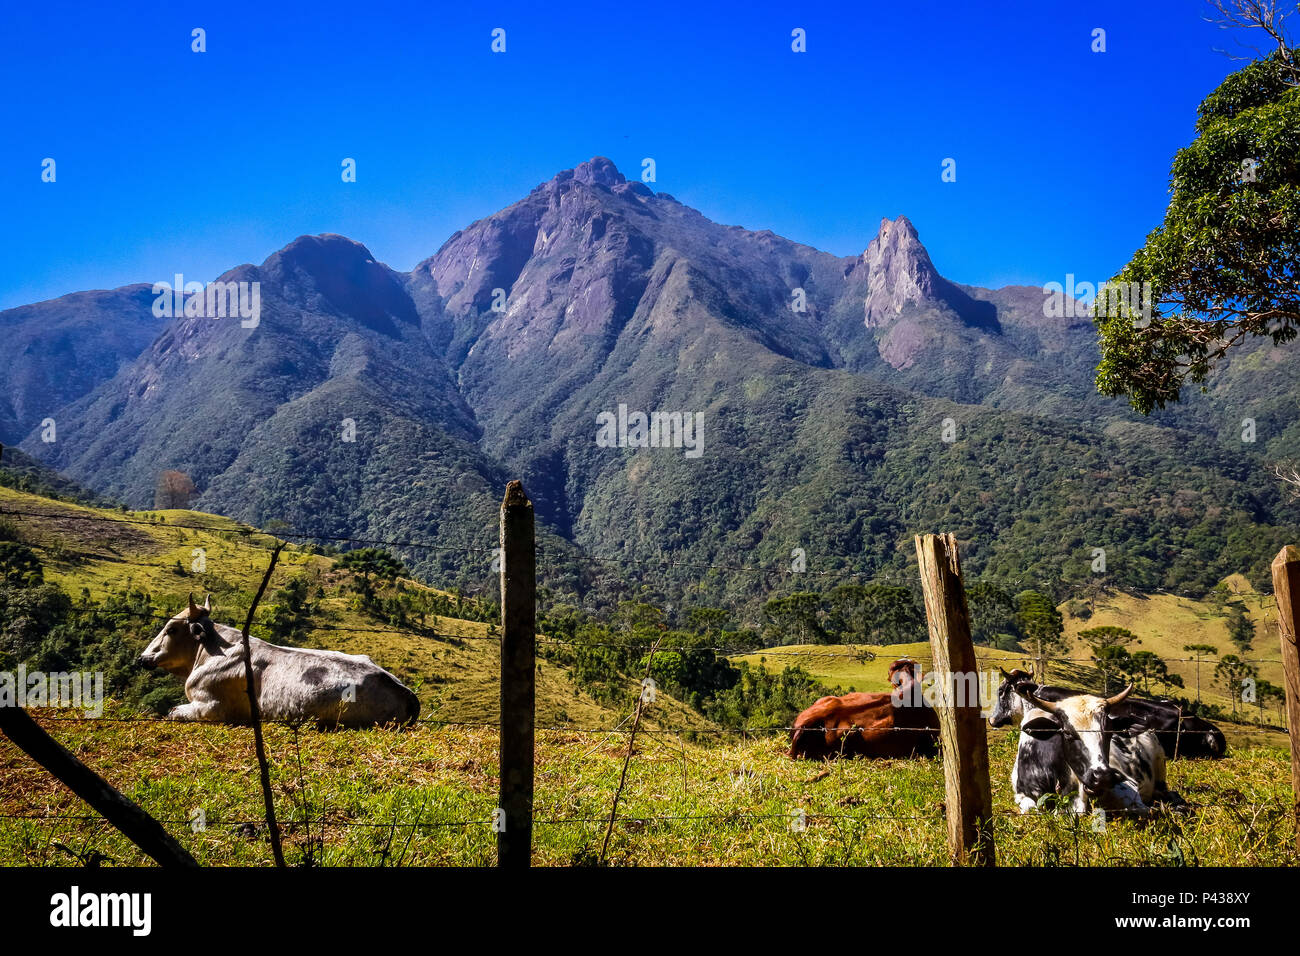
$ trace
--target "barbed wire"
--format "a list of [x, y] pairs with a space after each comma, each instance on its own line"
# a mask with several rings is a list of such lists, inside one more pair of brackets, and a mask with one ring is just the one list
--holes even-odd
[[[777, 645], [755, 648], [742, 645], [709, 645], [691, 644], [663, 647], [664, 652], [712, 651], [728, 656], [774, 656], [857, 659], [887, 659], [934, 660], [933, 655], [924, 653], [890, 654], [888, 647], [929, 642], [926, 636], [915, 642], [900, 642], [896, 645], [886, 644], [861, 645], [862, 651], [813, 651], [819, 645], [797, 644]], [[1010, 656], [991, 657], [981, 653], [988, 645], [975, 645], [977, 656], [987, 663], [1009, 662], [1014, 663], [1027, 663], [1038, 660], [1050, 663], [1073, 663], [1096, 664], [1096, 659], [1034, 654], [1030, 652], [999, 652]], [[538, 644], [556, 644], [569, 646], [630, 648], [641, 645], [650, 646], [654, 639], [640, 638], [622, 642], [606, 642], [540, 637]], [[1176, 658], [1160, 657], [1163, 662], [1208, 663], [1216, 659], [1211, 657], [1193, 658]], [[1281, 659], [1239, 658], [1240, 662], [1246, 664], [1282, 664]]]
[[[418, 821], [395, 821], [391, 822], [344, 820], [319, 818], [299, 819], [290, 818], [280, 821], [282, 827], [295, 829], [299, 827], [362, 827], [386, 829], [394, 827], [413, 828], [426, 828], [473, 826], [492, 826], [492, 820]], [[198, 834], [219, 827], [235, 828], [254, 827], [260, 830], [266, 828], [266, 820], [234, 820], [214, 818], [205, 819], [203, 827], [194, 831], [192, 819], [173, 819], [153, 817], [158, 823], [169, 826], [183, 826]], [[95, 814], [28, 814], [0, 813], [0, 819], [23, 820], [52, 820], [95, 823], [103, 825], [112, 825], [109, 821]]]
[[[791, 733], [798, 731], [817, 733], [831, 731], [847, 735], [860, 732], [871, 735], [878, 733], [940, 734], [938, 727], [874, 726], [869, 728], [856, 724], [822, 724], [745, 727], [707, 726], [640, 727], [638, 734], [681, 737], [735, 735], [744, 737]], [[28, 712], [39, 721], [78, 723], [144, 723], [212, 729], [249, 730], [251, 725], [211, 721], [175, 719], [163, 716], [123, 715], [53, 714], [29, 707]], [[540, 733], [573, 734], [599, 736], [631, 733], [630, 729], [620, 725], [596, 726], [572, 724], [534, 725], [534, 731]], [[428, 725], [446, 727], [498, 730], [500, 726], [499, 718], [462, 719], [454, 720], [431, 717], [421, 717], [400, 726]], [[297, 720], [263, 717], [261, 722], [266, 725], [303, 729], [315, 727], [319, 723], [315, 719]], [[1020, 727], [1008, 725], [986, 728], [991, 733], [1020, 733]], [[1075, 733], [1120, 733], [1109, 729], [1074, 728]], [[1159, 728], [1144, 728], [1153, 732], [1200, 733], [1199, 729], [1183, 731], [1180, 727], [1176, 732]], [[1253, 729], [1286, 731], [1271, 726], [1245, 725]], [[1039, 734], [1061, 733], [1065, 731], [1044, 728]]]
[[[777, 566], [763, 567], [678, 561], [666, 558], [662, 559], [614, 557], [594, 555], [584, 551], [573, 554], [555, 553], [577, 560], [600, 564], [622, 565], [641, 568], [685, 568], [695, 570], [719, 570], [740, 573], [752, 573], [768, 575], [797, 575], [820, 576], [865, 577], [875, 580], [892, 579], [908, 583], [915, 582], [915, 576], [900, 570], [881, 569], [874, 571], [855, 571], [844, 569], [818, 570], [797, 570]], [[539, 558], [547, 556], [550, 552], [538, 549], [537, 554]], [[832, 554], [827, 557], [845, 559], [849, 556]], [[1007, 586], [1013, 586], [1020, 583], [1018, 579]]]
[[[760, 821], [779, 820], [789, 823], [796, 817], [803, 823], [821, 820], [850, 821], [864, 824], [881, 821], [945, 823], [945, 811], [903, 814], [874, 812], [844, 813], [810, 809], [797, 805], [788, 810], [765, 812], [739, 810], [694, 814], [633, 815], [618, 817], [615, 822], [624, 826], [657, 823]], [[493, 819], [363, 821], [307, 817], [285, 819], [281, 824], [292, 832], [322, 828], [354, 827], [372, 829], [436, 829], [480, 827], [495, 828]], [[251, 827], [255, 832], [265, 829], [265, 820], [244, 820], [207, 817], [199, 829], [194, 828], [194, 819], [155, 817], [159, 824], [184, 828], [195, 835], [209, 833], [220, 828], [235, 832]], [[997, 808], [990, 811], [989, 817], [1006, 821], [1034, 822], [1090, 819], [1091, 812], [1079, 813], [1065, 806], [1027, 813], [1015, 809]], [[72, 822], [111, 826], [110, 821], [94, 814], [28, 813], [0, 812], [0, 819], [12, 820]], [[533, 826], [608, 825], [608, 817], [561, 817], [537, 816], [532, 819]], [[1183, 804], [1187, 811], [1221, 810], [1240, 811], [1244, 805], [1237, 803], [1200, 802]], [[1246, 804], [1252, 810], [1273, 810], [1288, 814], [1294, 807], [1287, 801], [1270, 799]], [[1149, 817], [1150, 810], [1120, 808], [1104, 810], [1106, 817]]]
[[[872, 660], [896, 657], [903, 660], [925, 661], [934, 659], [932, 654], [913, 652], [895, 655], [888, 652], [889, 647], [924, 642], [928, 637], [914, 642], [862, 645], [862, 650], [838, 651], [815, 650], [819, 645], [795, 644], [754, 647], [741, 644], [721, 645], [688, 643], [664, 648], [665, 652], [691, 652], [708, 651], [728, 657], [743, 656]], [[302, 630], [391, 634], [447, 641], [486, 641], [499, 643], [500, 635], [451, 634], [439, 632], [409, 622], [375, 626], [328, 623], [305, 623]], [[994, 657], [982, 652], [988, 645], [976, 645], [977, 656], [985, 663], [1028, 663], [1039, 660], [1049, 663], [1097, 664], [1096, 658], [1038, 655], [1028, 652], [1000, 652], [1008, 656]], [[647, 648], [655, 642], [650, 638], [634, 638], [624, 641], [592, 641], [537, 635], [537, 646], [562, 646], [583, 648], [602, 647], [630, 650], [643, 646]], [[140, 625], [160, 625], [179, 618], [181, 612], [175, 615], [153, 615], [140, 619]], [[1211, 663], [1222, 658], [1209, 657], [1193, 658], [1160, 657], [1165, 663]], [[1238, 658], [1241, 664], [1283, 664], [1282, 659], [1262, 658]], [[458, 619], [494, 626], [494, 622]], [[434, 611], [428, 611], [432, 617], [449, 617]], [[268, 627], [267, 622], [254, 622], [256, 626]], [[127, 611], [122, 616], [139, 616]]]

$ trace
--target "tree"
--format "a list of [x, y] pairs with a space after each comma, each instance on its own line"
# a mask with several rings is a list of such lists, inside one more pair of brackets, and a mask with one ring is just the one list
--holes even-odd
[[1103, 684], [1103, 694], [1109, 697], [1111, 680], [1130, 671], [1131, 660], [1125, 648], [1137, 640], [1136, 635], [1126, 629], [1115, 626], [1102, 626], [1080, 631], [1079, 636], [1093, 651], [1093, 660]]
[[1117, 626], [1107, 625], [1079, 631], [1079, 637], [1095, 651], [1114, 646], [1126, 647], [1138, 640], [1135, 634], [1128, 630]]
[[1016, 634], [1015, 612], [1016, 608], [1014, 597], [1007, 591], [990, 582], [976, 581], [967, 590], [967, 599], [971, 622], [973, 643], [1000, 647]]
[[[1093, 311], [1102, 349], [1096, 382], [1103, 395], [1127, 395], [1133, 408], [1144, 414], [1178, 400], [1185, 382], [1200, 383], [1232, 346], [1252, 337], [1268, 337], [1277, 345], [1293, 340], [1300, 329], [1300, 284], [1296, 268], [1300, 253], [1300, 53], [1285, 36], [1282, 18], [1272, 0], [1222, 0], [1219, 6], [1229, 26], [1260, 28], [1276, 43], [1276, 49], [1226, 78], [1199, 106], [1195, 141], [1177, 153], [1172, 166], [1172, 195], [1164, 219], [1113, 281], [1129, 294], [1098, 294]], [[1151, 295], [1143, 302], [1138, 292], [1146, 282]]]
[[1274, 475], [1282, 482], [1289, 492], [1290, 497], [1294, 500], [1300, 500], [1300, 463], [1292, 461], [1279, 463], [1274, 468]]
[[31, 548], [19, 542], [9, 541], [0, 541], [0, 581], [23, 587], [30, 587], [38, 585], [43, 582], [43, 568], [41, 562]]
[[867, 585], [847, 584], [838, 586], [831, 591], [828, 600], [830, 611], [827, 622], [829, 631], [841, 633], [841, 643], [867, 643], [882, 644], [903, 643], [917, 639], [918, 633], [924, 626], [924, 617], [911, 590], [905, 587], [872, 583]]
[[715, 635], [723, 630], [729, 622], [731, 616], [730, 612], [724, 609], [712, 607], [693, 607], [688, 610], [686, 615], [688, 626], [698, 633], [708, 635]]
[[1094, 665], [1101, 679], [1104, 696], [1109, 696], [1112, 683], [1121, 684], [1124, 676], [1133, 670], [1132, 659], [1124, 647], [1117, 645], [1107, 645], [1098, 649], [1093, 656]]
[[39, 650], [42, 642], [51, 631], [66, 620], [71, 608], [71, 601], [61, 589], [51, 584], [42, 584], [32, 587], [13, 587], [0, 581], [0, 670], [11, 670], [18, 664], [26, 661]]
[[310, 621], [314, 607], [309, 601], [310, 586], [307, 577], [295, 574], [272, 598], [272, 605], [267, 625], [273, 642], [293, 645], [305, 643], [310, 631]]
[[1228, 654], [1222, 657], [1215, 669], [1215, 679], [1231, 699], [1233, 713], [1237, 713], [1237, 704], [1242, 695], [1242, 682], [1249, 678], [1255, 678], [1259, 670], [1252, 664], [1243, 660], [1236, 655]]
[[1210, 656], [1217, 656], [1219, 652], [1217, 648], [1212, 645], [1204, 644], [1191, 644], [1183, 646], [1183, 651], [1194, 655], [1193, 659], [1196, 665], [1197, 685], [1197, 703], [1201, 704], [1201, 693], [1200, 664]]
[[401, 561], [385, 550], [376, 548], [361, 548], [344, 553], [336, 562], [336, 567], [347, 569], [360, 577], [359, 591], [368, 605], [374, 598], [372, 576], [382, 581], [391, 581], [408, 573]]
[[1256, 683], [1256, 702], [1260, 712], [1259, 721], [1262, 726], [1264, 722], [1264, 716], [1266, 705], [1277, 704], [1280, 718], [1282, 706], [1285, 701], [1285, 692], [1283, 688], [1266, 680], [1258, 679]]
[[1061, 615], [1049, 598], [1040, 592], [1028, 590], [1016, 595], [1016, 623], [1024, 641], [1028, 646], [1034, 658], [1036, 680], [1043, 683], [1047, 678], [1046, 662], [1049, 655], [1065, 648], [1064, 623]]
[[787, 597], [769, 600], [765, 606], [764, 611], [769, 623], [770, 633], [775, 637], [775, 643], [796, 643], [825, 642], [826, 634], [820, 623], [821, 601], [819, 595], [811, 592], [797, 592]]
[[1129, 659], [1129, 664], [1124, 673], [1145, 692], [1149, 693], [1152, 682], [1162, 684], [1167, 688], [1172, 685], [1181, 686], [1181, 679], [1176, 675], [1171, 675], [1164, 660], [1151, 651], [1139, 651], [1132, 654]]
[[1247, 616], [1244, 606], [1238, 601], [1234, 601], [1227, 604], [1229, 639], [1243, 653], [1250, 651], [1255, 635], [1254, 626]]
[[159, 477], [156, 489], [154, 508], [159, 510], [178, 509], [188, 509], [196, 487], [188, 475], [183, 472], [175, 470], [164, 470]]
[[611, 617], [611, 624], [617, 632], [634, 635], [641, 634], [643, 638], [647, 635], [657, 633], [666, 629], [666, 616], [663, 610], [651, 604], [639, 601], [621, 601]]
[[797, 665], [769, 673], [763, 665], [753, 667], [743, 661], [739, 664], [737, 679], [728, 688], [717, 693], [705, 702], [703, 710], [708, 718], [724, 726], [751, 728], [785, 727], [792, 724], [797, 714], [822, 695], [843, 693], [843, 689], [826, 687]]

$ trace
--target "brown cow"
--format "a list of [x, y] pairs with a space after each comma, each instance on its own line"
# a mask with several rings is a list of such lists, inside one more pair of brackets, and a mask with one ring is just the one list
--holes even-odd
[[914, 755], [931, 756], [937, 752], [939, 722], [935, 710], [924, 702], [916, 681], [916, 662], [900, 658], [890, 665], [889, 680], [897, 690], [892, 693], [856, 693], [824, 697], [802, 712], [795, 721], [789, 753], [791, 759], [829, 759], [839, 756], [866, 757], [906, 757]]

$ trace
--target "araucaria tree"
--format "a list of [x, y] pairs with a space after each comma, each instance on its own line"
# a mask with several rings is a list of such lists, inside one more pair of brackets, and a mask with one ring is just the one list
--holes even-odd
[[1250, 337], [1270, 337], [1275, 344], [1289, 342], [1300, 332], [1300, 51], [1287, 40], [1274, 0], [1219, 0], [1227, 25], [1261, 28], [1277, 48], [1229, 77], [1199, 105], [1195, 140], [1177, 153], [1171, 169], [1171, 198], [1164, 219], [1113, 281], [1130, 290], [1149, 282], [1151, 308], [1134, 295], [1098, 296], [1094, 313], [1100, 336], [1101, 359], [1096, 384], [1104, 395], [1127, 395], [1134, 408], [1144, 414], [1178, 400], [1185, 382], [1200, 383], [1232, 346]]
[[1064, 625], [1061, 614], [1046, 595], [1032, 590], [1028, 590], [1016, 595], [1016, 622], [1022, 637], [1022, 643], [1033, 655], [1036, 680], [1043, 681], [1047, 679], [1046, 663], [1049, 657], [1065, 648]]
[[1115, 626], [1103, 626], [1080, 631], [1079, 636], [1093, 651], [1093, 660], [1103, 684], [1103, 693], [1108, 696], [1112, 681], [1120, 675], [1128, 673], [1132, 670], [1133, 661], [1126, 649], [1127, 645], [1131, 644], [1137, 640], [1136, 635], [1127, 629]]
[[1233, 714], [1237, 712], [1238, 701], [1242, 698], [1246, 680], [1256, 678], [1259, 670], [1255, 665], [1232, 654], [1225, 654], [1215, 667], [1215, 680], [1230, 698]]

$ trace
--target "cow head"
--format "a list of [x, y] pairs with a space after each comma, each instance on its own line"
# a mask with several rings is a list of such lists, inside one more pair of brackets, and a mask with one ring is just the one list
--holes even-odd
[[888, 677], [890, 684], [896, 688], [901, 688], [906, 684], [916, 681], [916, 662], [909, 659], [897, 659], [889, 667]]
[[1113, 718], [1109, 711], [1127, 698], [1134, 688], [1131, 684], [1118, 694], [1108, 697], [1081, 694], [1056, 702], [1041, 699], [1036, 696], [1032, 685], [1017, 685], [1017, 692], [1033, 709], [1027, 712], [1021, 725], [1021, 732], [1039, 739], [1047, 739], [1054, 735], [1060, 735], [1066, 760], [1089, 797], [1098, 798], [1120, 783], [1120, 774], [1110, 765], [1110, 745], [1114, 733], [1126, 733], [1130, 729], [1130, 722]]
[[994, 710], [989, 719], [990, 725], [996, 727], [1005, 726], [1024, 716], [1023, 698], [1017, 693], [1017, 687], [1026, 687], [1032, 690], [1035, 685], [1032, 676], [1029, 672], [1018, 669], [1008, 672], [999, 667], [1002, 680], [998, 690]]
[[182, 678], [187, 677], [194, 666], [196, 656], [203, 642], [204, 626], [211, 613], [210, 595], [206, 596], [204, 605], [197, 606], [191, 593], [187, 610], [168, 620], [138, 659], [138, 663], [149, 668], [157, 667]]

